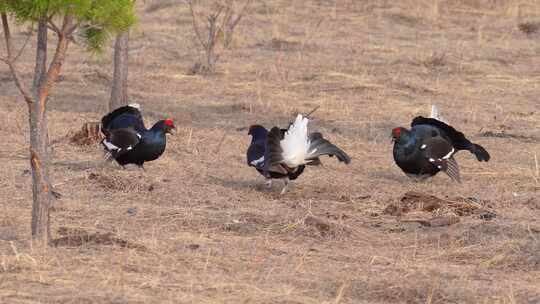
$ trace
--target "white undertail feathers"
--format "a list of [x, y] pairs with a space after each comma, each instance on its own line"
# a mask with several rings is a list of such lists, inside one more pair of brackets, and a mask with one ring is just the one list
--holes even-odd
[[128, 106], [135, 108], [139, 110], [141, 110], [141, 107], [139, 103], [129, 103]]
[[283, 140], [280, 141], [280, 145], [283, 151], [282, 155], [284, 163], [289, 167], [293, 168], [305, 164], [309, 152], [310, 142], [308, 138], [307, 125], [309, 120], [300, 114], [299, 113], [294, 122], [285, 133]]
[[437, 105], [433, 104], [431, 107], [430, 119], [431, 118], [436, 119], [438, 120], [446, 123], [446, 121], [441, 115], [439, 109]]

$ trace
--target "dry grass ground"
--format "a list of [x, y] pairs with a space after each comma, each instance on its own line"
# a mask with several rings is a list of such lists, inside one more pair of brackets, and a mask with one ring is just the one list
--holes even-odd
[[[200, 55], [192, 29], [188, 7], [181, 1], [138, 1], [140, 20], [132, 35], [130, 86], [132, 100], [141, 104], [149, 124], [169, 115], [179, 127], [162, 158], [146, 165], [146, 172], [103, 165], [99, 146], [80, 147], [70, 143], [66, 135], [103, 116], [109, 92], [111, 69], [110, 51], [100, 58], [86, 54], [81, 46], [72, 46], [61, 83], [55, 88], [50, 105], [50, 131], [54, 154], [52, 174], [56, 190], [62, 194], [52, 213], [52, 228], [57, 245], [42, 252], [32, 247], [30, 236], [31, 182], [27, 157], [27, 113], [4, 65], [0, 65], [1, 172], [0, 179], [0, 303], [540, 303], [540, 176], [538, 162], [540, 155], [539, 68], [540, 34], [533, 29], [540, 20], [540, 4], [536, 1], [490, 1], [486, 0], [418, 1], [255, 1], [240, 25], [231, 49], [222, 58], [213, 77], [186, 74]], [[349, 153], [354, 161], [348, 167], [326, 158], [324, 167], [307, 169], [284, 196], [261, 189], [263, 181], [256, 171], [246, 166], [247, 127], [256, 121], [267, 126], [287, 124], [297, 111], [306, 112], [320, 104], [312, 125]], [[482, 164], [463, 151], [457, 157], [462, 167], [463, 185], [453, 184], [442, 174], [425, 183], [413, 183], [393, 163], [389, 133], [393, 126], [407, 125], [416, 114], [428, 114], [431, 103], [438, 103], [446, 119], [489, 150], [493, 160]], [[448, 199], [449, 204], [434, 209], [417, 202], [399, 201], [410, 190]], [[25, 76], [30, 77], [33, 56], [31, 45], [19, 60]], [[25, 28], [15, 29], [18, 43], [23, 43]]]

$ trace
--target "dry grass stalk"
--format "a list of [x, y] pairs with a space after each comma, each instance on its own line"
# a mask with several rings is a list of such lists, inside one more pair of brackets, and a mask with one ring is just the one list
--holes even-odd
[[440, 67], [445, 66], [447, 62], [446, 58], [446, 54], [443, 52], [439, 53], [437, 52], [433, 52], [422, 61], [422, 64], [427, 68], [433, 69], [436, 68]]
[[147, 250], [144, 246], [127, 241], [117, 237], [112, 232], [104, 233], [97, 232], [93, 233], [90, 233], [82, 229], [65, 227], [61, 227], [57, 230], [61, 237], [52, 240], [53, 246], [62, 247], [62, 246], [73, 247], [80, 247], [88, 244], [101, 245], [113, 245], [121, 247], [143, 250]]

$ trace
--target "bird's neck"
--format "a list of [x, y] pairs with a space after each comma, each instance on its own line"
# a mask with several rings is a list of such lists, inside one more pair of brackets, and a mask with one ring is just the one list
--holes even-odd
[[266, 142], [267, 138], [267, 135], [268, 134], [260, 132], [262, 133], [256, 133], [252, 135], [252, 143], [265, 142]]
[[149, 130], [149, 132], [155, 133], [158, 134], [164, 134], [163, 125], [159, 122], [158, 122], [152, 126]]
[[161, 125], [155, 124], [153, 127], [146, 132], [146, 136], [145, 137], [150, 140], [160, 140], [166, 138], [165, 133]]
[[417, 144], [417, 139], [416, 137], [409, 134], [402, 136], [399, 141], [399, 145], [402, 150], [407, 154], [414, 152], [415, 149]]

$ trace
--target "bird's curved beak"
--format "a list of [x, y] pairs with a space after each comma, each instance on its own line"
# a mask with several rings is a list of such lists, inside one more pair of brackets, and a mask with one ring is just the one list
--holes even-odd
[[175, 126], [173, 126], [167, 130], [166, 133], [173, 135], [176, 133], [175, 128], [176, 130]]

